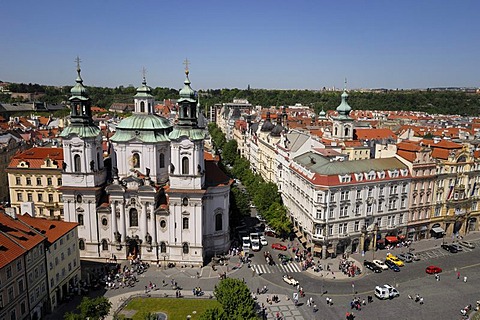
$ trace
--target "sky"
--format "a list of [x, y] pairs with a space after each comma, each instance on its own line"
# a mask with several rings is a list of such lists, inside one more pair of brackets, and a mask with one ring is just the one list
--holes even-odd
[[58, 1], [2, 0], [0, 14], [3, 30], [0, 34], [0, 80], [8, 82], [38, 83], [45, 85], [74, 85], [76, 76], [76, 56], [80, 57], [84, 85], [108, 87], [140, 85], [145, 67], [148, 86], [156, 87], [182, 88], [184, 79], [184, 60], [188, 59], [192, 87], [197, 90], [226, 88], [301, 89], [342, 88], [346, 77], [348, 89], [369, 88], [383, 88], [400, 89], [457, 86], [455, 87], [480, 87], [480, 0], [420, 0], [383, 1], [347, 0], [342, 1], [312, 0], [236, 0], [134, 1], [112, 0]]

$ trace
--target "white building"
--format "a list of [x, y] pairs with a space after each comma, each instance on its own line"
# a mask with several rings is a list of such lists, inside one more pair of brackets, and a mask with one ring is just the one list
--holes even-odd
[[178, 119], [174, 128], [168, 120], [154, 113], [155, 100], [144, 79], [134, 98], [135, 109], [133, 115], [121, 120], [111, 141], [110, 157], [111, 169], [105, 165], [101, 155], [101, 133], [91, 119], [90, 102], [78, 69], [78, 78], [70, 99], [72, 106], [71, 123], [61, 134], [63, 139], [66, 165], [62, 189], [65, 207], [65, 220], [78, 222], [80, 256], [84, 258], [108, 258], [115, 256], [120, 259], [132, 259], [140, 257], [144, 260], [166, 263], [171, 262], [201, 265], [208, 256], [227, 251], [230, 247], [229, 228], [229, 202], [230, 180], [213, 161], [204, 161], [204, 141], [206, 130], [198, 126], [196, 92], [191, 88], [187, 70], [184, 86], [180, 93]]

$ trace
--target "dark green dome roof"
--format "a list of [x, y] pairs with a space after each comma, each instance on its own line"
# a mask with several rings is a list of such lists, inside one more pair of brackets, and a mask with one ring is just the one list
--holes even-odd
[[173, 127], [169, 120], [165, 118], [155, 114], [133, 114], [133, 115], [122, 120], [117, 127], [117, 129], [134, 130], [148, 130], [163, 129], [167, 129]]

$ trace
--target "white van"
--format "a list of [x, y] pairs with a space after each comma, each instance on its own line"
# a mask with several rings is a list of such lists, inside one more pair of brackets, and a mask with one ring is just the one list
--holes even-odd
[[399, 293], [397, 289], [387, 284], [388, 285], [380, 286], [376, 286], [374, 292], [375, 290], [375, 296], [379, 299], [383, 300], [384, 299], [392, 299], [395, 297], [399, 296]]
[[249, 237], [248, 236], [244, 236], [243, 238], [242, 236], [242, 247], [243, 251], [249, 252], [247, 251], [249, 251], [251, 242]]

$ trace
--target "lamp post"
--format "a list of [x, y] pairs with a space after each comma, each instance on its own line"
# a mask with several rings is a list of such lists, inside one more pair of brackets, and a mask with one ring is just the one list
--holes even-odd
[[377, 246], [377, 239], [378, 229], [378, 225], [376, 222], [373, 229], [373, 256], [372, 260], [376, 259], [375, 258], [375, 253]]

